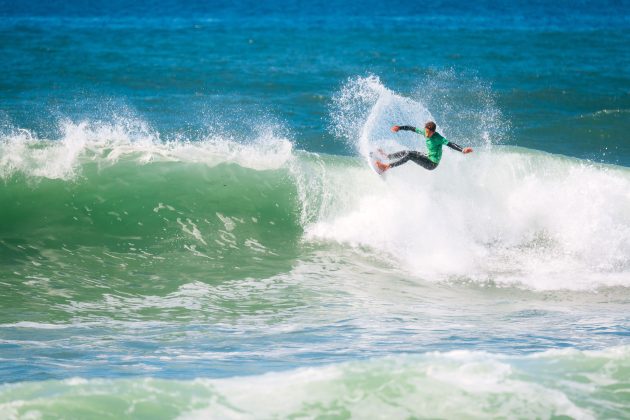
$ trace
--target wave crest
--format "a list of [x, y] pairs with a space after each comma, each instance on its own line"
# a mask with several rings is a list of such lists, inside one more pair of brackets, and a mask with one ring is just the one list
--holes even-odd
[[292, 157], [293, 145], [289, 139], [275, 135], [272, 128], [263, 127], [250, 138], [240, 140], [229, 134], [211, 135], [194, 141], [181, 136], [171, 141], [162, 141], [159, 134], [141, 120], [127, 119], [118, 119], [113, 122], [89, 121], [74, 122], [66, 120], [60, 123], [61, 136], [57, 139], [41, 139], [27, 129], [14, 129], [0, 138], [0, 178], [7, 179], [19, 173], [35, 179], [40, 178], [70, 180], [80, 175], [82, 164], [95, 162], [101, 166], [109, 166], [121, 160], [130, 160], [142, 164], [154, 162], [176, 162], [199, 163], [212, 167], [222, 163], [234, 163], [240, 166], [257, 170], [279, 169]]

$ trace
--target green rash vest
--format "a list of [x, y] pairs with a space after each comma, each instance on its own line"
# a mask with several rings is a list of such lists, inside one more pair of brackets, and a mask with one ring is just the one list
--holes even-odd
[[422, 135], [426, 141], [426, 145], [428, 152], [428, 158], [433, 162], [437, 164], [440, 162], [442, 155], [442, 146], [446, 145], [450, 142], [437, 132], [436, 132], [430, 137], [426, 137], [425, 133], [423, 129], [416, 128], [415, 132]]

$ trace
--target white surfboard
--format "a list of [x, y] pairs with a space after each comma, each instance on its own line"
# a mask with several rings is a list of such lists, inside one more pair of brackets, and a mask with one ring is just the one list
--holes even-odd
[[380, 150], [374, 150], [369, 153], [368, 159], [368, 163], [371, 169], [378, 174], [382, 176], [384, 173], [384, 171], [380, 170], [376, 164], [376, 161], [382, 161], [387, 158], [386, 157]]

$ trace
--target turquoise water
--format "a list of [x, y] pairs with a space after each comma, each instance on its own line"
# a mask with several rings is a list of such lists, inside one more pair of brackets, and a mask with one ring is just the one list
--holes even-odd
[[[261, 418], [312, 417], [455, 418], [519, 417], [626, 418], [629, 410], [630, 190], [628, 3], [502, 3], [366, 4], [359, 6], [330, 3], [150, 4], [55, 2], [0, 3], [0, 49], [6, 70], [0, 84], [0, 418]], [[391, 133], [391, 124], [421, 125], [431, 118], [445, 137], [476, 150], [465, 156], [446, 149], [439, 168], [430, 172], [409, 163], [380, 177], [365, 165], [370, 149], [425, 148], [411, 133]]]

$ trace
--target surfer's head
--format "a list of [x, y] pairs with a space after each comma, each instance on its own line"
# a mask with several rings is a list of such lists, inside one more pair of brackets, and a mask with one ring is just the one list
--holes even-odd
[[425, 124], [424, 129], [425, 127], [425, 133], [426, 137], [430, 137], [434, 134], [436, 130], [436, 126], [435, 122], [431, 121], [429, 121]]

